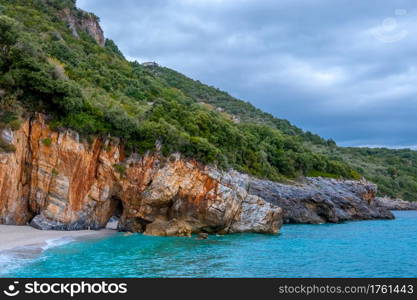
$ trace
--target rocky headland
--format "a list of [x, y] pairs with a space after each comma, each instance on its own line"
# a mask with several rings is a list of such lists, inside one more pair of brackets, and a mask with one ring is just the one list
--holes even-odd
[[377, 198], [376, 199], [376, 205], [385, 209], [397, 211], [417, 210], [417, 203], [415, 202], [411, 202], [405, 201], [401, 199], [394, 199], [386, 197], [379, 197]]
[[220, 233], [251, 232], [277, 233], [282, 223], [282, 209], [258, 197], [250, 194], [243, 188], [227, 173], [191, 160], [184, 159], [178, 154], [165, 158], [156, 153], [139, 156], [134, 154], [128, 157], [124, 155], [123, 147], [114, 141], [97, 139], [89, 143], [80, 141], [78, 134], [69, 130], [54, 132], [47, 126], [43, 116], [39, 114], [23, 124], [20, 129], [14, 132], [8, 129], [1, 131], [2, 139], [16, 149], [12, 152], [0, 154], [0, 224], [23, 225], [29, 223], [36, 228], [46, 230], [75, 230], [104, 228], [112, 216], [119, 217], [118, 229], [122, 231], [141, 232], [152, 235], [171, 235], [188, 236], [197, 232]]
[[142, 232], [149, 235], [170, 236], [189, 236], [194, 233], [236, 233], [243, 232], [278, 233], [282, 223], [306, 223], [315, 224], [329, 222], [335, 223], [352, 220], [393, 219], [392, 213], [375, 200], [377, 186], [365, 181], [354, 181], [317, 178], [306, 178], [304, 182], [291, 185], [256, 179], [234, 171], [221, 171], [214, 167], [206, 166], [177, 154], [165, 157], [157, 153], [140, 156], [136, 154], [126, 155], [121, 144], [115, 140], [97, 138], [88, 142], [82, 140], [76, 132], [69, 130], [54, 131], [50, 129], [43, 115], [37, 114], [23, 123], [19, 130], [2, 129], [0, 133], [2, 140], [15, 150], [0, 154], [0, 224], [13, 225], [29, 224], [38, 229], [47, 230], [69, 230], [100, 229], [106, 227], [110, 219], [118, 219], [117, 229], [121, 231]]
[[304, 182], [293, 185], [288, 185], [251, 178], [249, 181], [249, 193], [261, 197], [266, 201], [283, 208], [283, 223], [304, 224], [337, 223], [347, 221], [381, 219], [394, 219], [393, 214], [386, 208], [381, 206], [376, 202], [377, 186], [365, 180], [360, 181], [317, 178], [305, 178]]

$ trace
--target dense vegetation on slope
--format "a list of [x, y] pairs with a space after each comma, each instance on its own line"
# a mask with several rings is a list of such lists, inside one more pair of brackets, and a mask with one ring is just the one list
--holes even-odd
[[[378, 184], [381, 194], [413, 201], [417, 188], [417, 152], [409, 150], [365, 149], [337, 147], [332, 140], [327, 141], [309, 132], [305, 133], [285, 120], [278, 119], [217, 89], [190, 79], [170, 69], [159, 67], [145, 67], [135, 62], [126, 61], [116, 45], [109, 39], [102, 48], [87, 32], [78, 29], [78, 37], [73, 34], [61, 17], [61, 12], [66, 9], [76, 18], [97, 17], [75, 8], [75, 0], [0, 0], [0, 129], [6, 127], [17, 129], [22, 115], [35, 111], [42, 111], [51, 116], [51, 125], [58, 129], [68, 127], [77, 130], [87, 138], [92, 135], [111, 136], [121, 138], [129, 150], [142, 152], [155, 149], [156, 140], [162, 142], [164, 155], [177, 151], [206, 163], [216, 164], [224, 168], [232, 168], [261, 177], [276, 180], [282, 180], [303, 175], [354, 178], [359, 178], [359, 173]], [[11, 147], [0, 138], [0, 151], [14, 151]]]
[[175, 71], [168, 68], [156, 66], [149, 66], [147, 69], [157, 76], [162, 79], [170, 86], [181, 90], [184, 94], [197, 101], [211, 105], [233, 116], [236, 116], [241, 122], [258, 124], [276, 128], [286, 135], [297, 136], [301, 137], [301, 140], [313, 142], [314, 144], [335, 145], [334, 141], [330, 140], [325, 140], [319, 136], [309, 132], [305, 132], [301, 129], [293, 125], [287, 120], [277, 118], [268, 113], [262, 111], [251, 104], [237, 99], [231, 96], [227, 93], [216, 88], [204, 84], [199, 81], [193, 80]]
[[417, 151], [407, 150], [376, 149], [362, 148], [351, 148], [337, 147], [333, 140], [325, 140], [318, 136], [309, 132], [304, 132], [287, 121], [279, 119], [261, 111], [250, 104], [234, 98], [227, 93], [193, 80], [173, 70], [157, 66], [151, 66], [147, 68], [156, 76], [162, 79], [170, 86], [180, 89], [183, 93], [196, 100], [211, 106], [215, 109], [220, 109], [225, 115], [229, 114], [230, 119], [237, 119], [243, 122], [261, 124], [278, 129], [285, 134], [293, 136], [307, 148], [314, 152], [323, 154], [334, 160], [346, 163], [354, 168], [358, 173], [362, 174], [369, 180], [378, 184], [380, 196], [398, 197], [410, 201], [416, 201], [417, 185]]
[[[311, 174], [350, 178], [359, 176], [347, 165], [307, 150], [295, 137], [284, 134], [279, 130], [266, 124], [245, 123], [237, 124], [221, 114], [198, 103], [195, 95], [185, 93], [173, 87], [138, 63], [131, 63], [125, 60], [115, 44], [108, 40], [103, 48], [88, 34], [80, 29], [76, 36], [60, 17], [64, 9], [78, 20], [95, 17], [74, 7], [75, 1], [41, 0], [0, 0], [0, 50], [0, 84], [1, 126], [16, 125], [22, 112], [43, 111], [52, 116], [51, 125], [58, 129], [62, 127], [73, 128], [85, 136], [94, 135], [120, 137], [129, 150], [141, 152], [155, 149], [156, 142], [161, 141], [163, 153], [168, 154], [177, 151], [206, 163], [216, 164], [224, 168], [232, 168], [258, 176], [278, 180]], [[271, 117], [271, 122], [288, 123]]]
[[377, 149], [373, 148], [344, 148], [340, 147], [331, 149], [330, 148], [320, 147], [319, 152], [328, 155], [334, 159], [344, 161], [353, 167], [371, 181], [378, 184], [380, 195], [403, 199], [409, 201], [416, 201], [417, 185], [417, 151], [407, 149], [399, 150], [386, 149], [382, 148]]

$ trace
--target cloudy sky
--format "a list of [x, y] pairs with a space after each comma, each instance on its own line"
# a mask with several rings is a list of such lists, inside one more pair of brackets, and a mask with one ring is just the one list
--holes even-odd
[[417, 147], [417, 41], [417, 6], [414, 0], [198, 0], [78, 0], [78, 6], [99, 16], [106, 36], [114, 40], [129, 60], [154, 61], [227, 91], [231, 94], [279, 117], [287, 119], [299, 127], [336, 140], [340, 145], [404, 147]]

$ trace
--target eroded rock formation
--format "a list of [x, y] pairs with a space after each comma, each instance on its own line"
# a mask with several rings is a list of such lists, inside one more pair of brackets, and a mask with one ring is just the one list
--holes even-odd
[[38, 115], [26, 123], [16, 132], [6, 131], [10, 141], [16, 148], [16, 152], [0, 154], [0, 223], [22, 225], [30, 222], [35, 228], [62, 230], [97, 229], [105, 227], [112, 215], [120, 215], [119, 229], [123, 231], [142, 232], [152, 235], [175, 235], [186, 236], [197, 232], [220, 233], [248, 232], [277, 233], [281, 225], [281, 208], [273, 205], [256, 196], [251, 195], [227, 173], [200, 164], [192, 160], [183, 159], [180, 155], [173, 155], [168, 158], [164, 158], [157, 154], [151, 155], [125, 157], [122, 147], [118, 143], [96, 139], [90, 144], [81, 141], [78, 135], [73, 131], [55, 132], [50, 130], [42, 116]]
[[304, 183], [289, 185], [256, 179], [234, 171], [224, 172], [174, 154], [167, 158], [157, 154], [125, 156], [122, 146], [115, 141], [96, 139], [90, 143], [81, 141], [77, 133], [70, 130], [55, 132], [47, 126], [43, 116], [38, 114], [15, 132], [6, 129], [0, 132], [2, 140], [15, 148], [14, 152], [0, 154], [0, 223], [22, 225], [30, 222], [32, 226], [41, 229], [66, 230], [95, 229], [104, 228], [110, 219], [115, 216], [119, 218], [118, 229], [122, 231], [143, 232], [150, 235], [177, 236], [188, 236], [194, 233], [229, 233], [246, 232], [277, 233], [282, 223], [319, 223], [374, 219], [390, 219], [394, 217], [388, 209], [375, 200], [376, 186], [368, 182], [317, 178], [306, 178]]
[[280, 207], [283, 209], [283, 219], [284, 223], [309, 224], [332, 223], [337, 223], [347, 221], [379, 219], [394, 219], [393, 215], [388, 209], [379, 206], [375, 200], [377, 190], [377, 186], [364, 180], [362, 181], [340, 180], [319, 178], [306, 178], [304, 183], [293, 185], [286, 185], [268, 181], [265, 181], [249, 178], [249, 193], [256, 195], [271, 203]]
[[99, 45], [104, 46], [105, 44], [105, 40], [103, 31], [98, 21], [98, 18], [92, 14], [79, 9], [76, 10], [76, 13], [69, 8], [65, 8], [59, 13], [59, 17], [65, 22], [72, 33], [75, 37], [79, 38], [79, 33], [82, 31], [86, 33], [92, 37]]
[[405, 201], [401, 199], [394, 199], [385, 197], [383, 198], [376, 198], [376, 205], [385, 209], [392, 210], [404, 211], [405, 210], [417, 210], [417, 202], [411, 202]]

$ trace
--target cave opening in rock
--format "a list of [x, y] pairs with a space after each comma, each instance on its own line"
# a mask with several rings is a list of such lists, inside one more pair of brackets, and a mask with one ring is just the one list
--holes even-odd
[[111, 216], [106, 226], [106, 230], [107, 229], [117, 230], [118, 229], [121, 217], [122, 217], [124, 208], [122, 200], [118, 197], [114, 195], [111, 199], [111, 203], [112, 211]]

